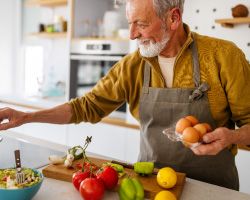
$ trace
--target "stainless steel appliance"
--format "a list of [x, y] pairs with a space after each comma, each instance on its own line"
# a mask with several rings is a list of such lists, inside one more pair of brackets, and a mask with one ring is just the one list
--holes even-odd
[[[70, 92], [69, 97], [72, 98], [84, 95], [87, 92], [96, 84], [98, 80], [106, 74], [111, 67], [125, 55], [129, 52], [129, 40], [117, 39], [108, 40], [96, 39], [74, 39], [71, 45], [70, 68]], [[125, 104], [116, 110], [119, 112], [126, 112], [126, 106]]]

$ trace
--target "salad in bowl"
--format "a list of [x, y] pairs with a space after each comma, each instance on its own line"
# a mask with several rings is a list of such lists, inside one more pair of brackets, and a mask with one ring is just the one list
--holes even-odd
[[9, 168], [7, 169], [0, 169], [0, 195], [3, 199], [20, 200], [29, 200], [33, 198], [40, 188], [44, 178], [42, 173], [37, 170], [28, 168], [22, 168], [22, 172], [25, 174], [24, 182], [20, 184], [17, 183], [16, 178], [16, 169], [14, 168]]

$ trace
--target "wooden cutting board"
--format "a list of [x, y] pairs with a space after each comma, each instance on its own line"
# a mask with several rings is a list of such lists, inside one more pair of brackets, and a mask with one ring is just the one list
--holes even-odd
[[[42, 170], [43, 173], [45, 177], [51, 178], [64, 181], [71, 182], [73, 173], [80, 169], [76, 168], [78, 167], [75, 167], [77, 163], [83, 163], [80, 161], [75, 161], [72, 168], [68, 169], [62, 164], [58, 165], [49, 165]], [[145, 191], [145, 198], [148, 198], [153, 199], [156, 194], [164, 189], [160, 187], [157, 183], [156, 179], [156, 175], [153, 175], [145, 177], [140, 176], [133, 171], [135, 170], [131, 169], [125, 168], [125, 173], [131, 177], [135, 177], [139, 179], [143, 186]], [[176, 195], [177, 199], [181, 199], [180, 198], [185, 182], [186, 175], [183, 173], [177, 173], [177, 183], [175, 187], [168, 190], [170, 191]], [[110, 162], [111, 161], [107, 160], [96, 158], [89, 157], [89, 158], [93, 163], [99, 167], [103, 165], [102, 164], [106, 162]], [[120, 180], [122, 179], [121, 177]]]

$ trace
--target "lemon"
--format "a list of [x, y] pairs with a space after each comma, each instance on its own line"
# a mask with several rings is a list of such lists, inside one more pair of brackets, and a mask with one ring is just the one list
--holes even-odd
[[176, 171], [169, 167], [165, 167], [163, 168], [162, 168], [158, 171], [157, 176], [157, 182], [161, 187], [166, 188], [166, 189], [171, 188], [175, 186], [177, 181], [177, 176]]
[[157, 194], [154, 199], [155, 200], [177, 200], [174, 194], [169, 191], [161, 191], [158, 193]]

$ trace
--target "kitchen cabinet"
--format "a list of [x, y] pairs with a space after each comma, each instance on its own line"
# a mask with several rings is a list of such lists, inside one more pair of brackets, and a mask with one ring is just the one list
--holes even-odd
[[83, 144], [86, 137], [88, 136], [92, 136], [92, 142], [88, 147], [87, 151], [105, 156], [106, 156], [129, 162], [135, 162], [139, 153], [139, 141], [140, 135], [139, 130], [122, 127], [101, 123], [95, 124], [86, 123], [82, 123], [77, 125], [69, 125], [67, 130], [68, 132], [67, 145], [72, 146]]
[[[47, 13], [52, 12], [52, 14], [48, 14], [50, 19], [46, 22], [52, 24], [54, 20], [55, 16], [56, 15], [58, 14], [57, 9], [59, 7], [67, 7], [68, 5], [68, 1], [66, 0], [26, 0], [24, 4], [24, 11], [29, 12], [27, 11], [31, 9], [35, 9], [40, 12], [38, 13], [42, 15], [43, 15], [43, 10], [47, 9], [51, 10], [48, 12], [47, 10]], [[38, 37], [40, 37], [50, 39], [62, 38], [62, 37], [66, 38], [67, 35], [64, 29], [64, 32], [61, 31], [59, 32], [50, 31], [46, 31], [46, 26], [49, 24], [44, 24], [44, 30], [42, 31], [37, 30], [37, 31], [38, 32], [28, 33], [27, 36]], [[36, 25], [37, 29], [38, 29], [39, 26], [43, 26], [38, 22]], [[60, 24], [60, 26], [63, 26], [63, 24]], [[41, 19], [39, 16], [38, 19]], [[59, 14], [61, 12], [60, 10]], [[62, 23], [64, 22], [59, 22]]]

